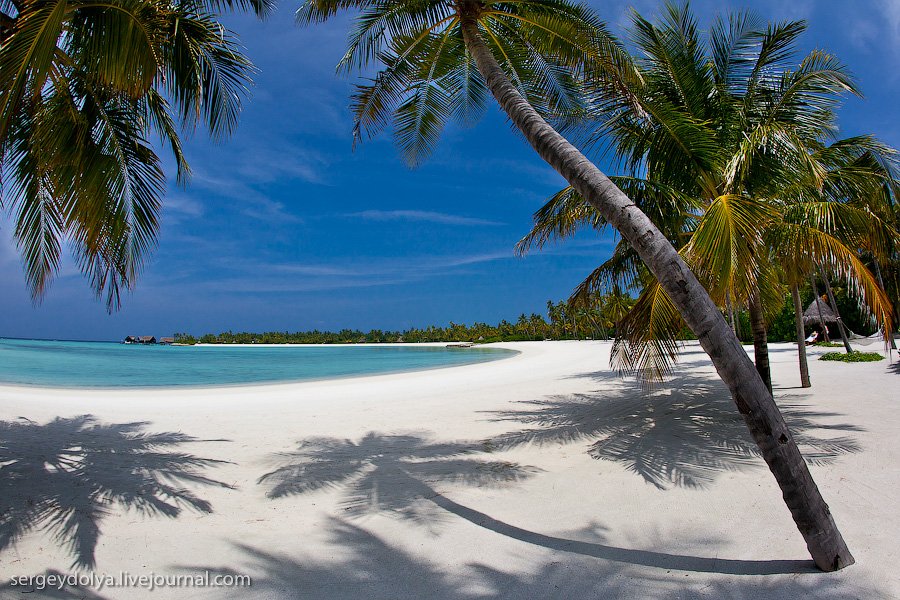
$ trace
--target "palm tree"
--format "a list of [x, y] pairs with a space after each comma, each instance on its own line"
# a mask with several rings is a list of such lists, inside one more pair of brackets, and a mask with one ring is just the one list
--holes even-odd
[[[599, 131], [611, 134], [612, 142], [633, 175], [614, 178], [681, 251], [719, 305], [733, 312], [733, 302], [749, 304], [757, 370], [770, 388], [766, 327], [767, 314], [781, 307], [783, 300], [779, 270], [784, 260], [817, 261], [850, 280], [867, 306], [883, 322], [890, 312], [874, 277], [854, 253], [870, 230], [880, 232], [873, 240], [897, 237], [868, 207], [847, 206], [846, 198], [867, 198], [896, 172], [896, 153], [870, 137], [850, 138], [824, 147], [820, 141], [834, 132], [831, 110], [840, 92], [856, 90], [843, 68], [834, 58], [814, 51], [794, 71], [788, 68], [791, 47], [804, 26], [790, 22], [762, 31], [747, 14], [735, 14], [714, 26], [709, 47], [705, 47], [688, 12], [672, 9], [659, 27], [636, 15], [634, 40], [646, 57], [640, 61], [644, 84], [632, 91], [636, 100], [620, 105], [602, 104]], [[594, 290], [618, 285], [643, 294], [626, 321], [612, 353], [621, 368], [655, 380], [669, 374], [684, 324], [664, 290], [638, 262], [631, 247], [624, 243], [576, 290], [575, 298], [587, 298]], [[570, 234], [582, 225], [604, 230], [608, 223], [570, 187], [558, 194], [535, 214], [535, 228], [517, 245], [520, 253]], [[732, 48], [741, 48], [739, 60], [726, 54]]]
[[[321, 23], [344, 9], [359, 10], [348, 50], [339, 66], [346, 69], [377, 63], [381, 68], [374, 80], [358, 87], [353, 99], [357, 140], [365, 133], [374, 134], [393, 120], [398, 146], [409, 163], [418, 164], [436, 144], [444, 124], [452, 118], [468, 123], [483, 110], [487, 89], [537, 153], [569, 182], [574, 190], [628, 241], [667, 294], [671, 302], [700, 341], [726, 385], [780, 487], [815, 562], [823, 570], [837, 570], [854, 562], [771, 394], [708, 293], [675, 248], [644, 212], [615, 184], [541, 116], [553, 110], [576, 115], [582, 110], [575, 73], [602, 82], [604, 100], [630, 102], [629, 84], [641, 77], [590, 10], [563, 0], [309, 0], [297, 11], [301, 24]], [[743, 48], [725, 49], [723, 56], [738, 62]]]
[[[897, 177], [897, 152], [868, 136], [834, 142], [816, 149], [812, 155], [816, 164], [823, 166], [823, 174], [812, 181], [799, 178], [797, 182], [783, 191], [785, 218], [767, 233], [767, 241], [791, 289], [797, 322], [798, 350], [804, 387], [808, 387], [803, 339], [802, 310], [799, 306], [799, 287], [802, 281], [820, 274], [826, 279], [826, 290], [830, 290], [827, 274], [847, 279], [854, 294], [862, 299], [885, 329], [889, 330], [893, 312], [882, 281], [865, 266], [861, 255], [868, 254], [877, 268], [879, 260], [886, 260], [900, 236], [890, 220], [882, 217], [890, 212], [890, 199], [882, 191], [895, 185]], [[841, 338], [848, 353], [852, 350], [841, 322]]]
[[270, 0], [0, 0], [0, 163], [4, 180], [0, 205], [11, 210], [29, 287], [36, 302], [42, 298], [59, 266], [62, 242], [69, 242], [78, 263], [97, 295], [105, 294], [109, 310], [119, 307], [121, 289], [132, 289], [146, 257], [156, 243], [160, 203], [166, 180], [151, 141], [157, 136], [175, 155], [178, 182], [186, 182], [190, 172], [179, 137], [179, 125], [193, 131], [202, 122], [216, 139], [225, 137], [234, 129], [253, 66], [240, 52], [234, 36], [215, 19], [216, 10], [251, 9], [261, 16], [272, 6]]
[[[837, 91], [855, 88], [833, 58], [813, 52], [796, 71], [786, 71], [777, 79], [783, 64], [761, 64], [780, 43], [784, 52], [803, 28], [791, 23], [756, 35], [745, 15], [732, 15], [727, 27], [720, 21], [712, 35], [719, 47], [745, 46], [744, 60], [753, 67], [740, 71], [729, 60], [689, 50], [702, 47], [691, 21], [676, 11], [659, 28], [637, 17], [637, 44], [646, 54], [644, 79], [650, 83], [635, 92], [641, 112], [625, 106], [625, 114], [605, 115], [617, 149], [626, 156], [632, 172], [646, 170], [646, 178], [624, 177], [612, 179], [630, 194], [683, 253], [720, 305], [733, 316], [733, 299], [749, 304], [757, 370], [770, 387], [766, 333], [766, 316], [781, 307], [783, 294], [779, 283], [784, 260], [819, 261], [847, 280], [881, 323], [891, 312], [875, 277], [856, 256], [856, 249], [875, 244], [880, 257], [898, 233], [879, 217], [871, 202], [858, 203], [896, 177], [896, 152], [866, 135], [823, 146], [819, 140], [834, 131], [829, 112]], [[678, 351], [677, 337], [684, 325], [665, 293], [638, 263], [627, 244], [619, 243], [611, 259], [599, 267], [576, 291], [575, 298], [587, 298], [595, 288], [621, 285], [643, 293], [643, 300], [625, 322], [627, 335], [618, 337], [613, 356], [621, 368], [655, 380], [668, 375]], [[607, 223], [569, 187], [535, 214], [535, 227], [517, 246], [520, 253], [571, 233], [579, 226], [589, 225], [602, 230]], [[768, 71], [769, 82], [753, 80]], [[692, 85], [678, 82], [693, 73]], [[759, 38], [755, 56], [752, 49], [754, 35]], [[684, 89], [695, 95], [686, 99]]]

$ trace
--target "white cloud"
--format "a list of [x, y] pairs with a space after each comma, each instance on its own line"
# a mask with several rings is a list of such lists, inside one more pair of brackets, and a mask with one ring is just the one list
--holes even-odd
[[239, 160], [235, 161], [232, 167], [242, 180], [258, 183], [267, 183], [286, 179], [318, 184], [325, 184], [324, 170], [329, 161], [319, 152], [299, 147], [285, 146], [278, 148], [272, 148], [263, 143], [249, 149], [245, 147], [241, 149]]
[[[195, 290], [216, 293], [275, 293], [320, 291], [404, 284], [440, 277], [460, 268], [478, 264], [515, 258], [510, 249], [486, 253], [451, 255], [426, 255], [406, 257], [352, 257], [325, 263], [278, 263], [266, 260], [250, 260], [232, 259], [227, 261], [230, 276], [217, 275], [215, 279], [204, 281], [193, 280], [191, 287]], [[154, 279], [150, 286], [161, 288], [178, 284], [167, 278]]]
[[448, 225], [471, 226], [494, 226], [503, 224], [495, 221], [431, 211], [409, 210], [367, 210], [359, 212], [347, 214], [343, 216], [373, 221], [391, 221], [428, 222]]
[[267, 195], [246, 182], [240, 177], [234, 177], [227, 175], [220, 177], [197, 173], [192, 180], [193, 186], [198, 189], [208, 191], [215, 195], [239, 201], [241, 205], [240, 211], [243, 215], [259, 220], [277, 223], [293, 223], [302, 222], [302, 219], [286, 210], [284, 203], [273, 200]]
[[885, 19], [885, 22], [889, 33], [888, 42], [896, 48], [900, 45], [900, 0], [880, 0], [877, 4]]
[[183, 218], [192, 218], [204, 215], [204, 208], [202, 203], [196, 199], [184, 194], [173, 194], [169, 193], [163, 200], [163, 213], [170, 213], [170, 217], [179, 222]]

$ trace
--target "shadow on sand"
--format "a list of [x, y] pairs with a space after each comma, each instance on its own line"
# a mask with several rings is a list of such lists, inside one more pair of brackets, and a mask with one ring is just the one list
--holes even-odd
[[444, 484], [459, 484], [483, 487], [509, 484], [532, 476], [539, 470], [504, 461], [484, 460], [473, 455], [481, 448], [476, 444], [461, 442], [434, 443], [419, 435], [387, 435], [371, 431], [357, 442], [348, 439], [326, 438], [311, 438], [298, 442], [298, 450], [273, 455], [275, 469], [259, 478], [259, 483], [269, 487], [267, 496], [274, 499], [337, 486], [344, 488], [343, 508], [351, 517], [376, 512], [411, 520], [432, 529], [447, 516], [433, 501], [438, 495], [433, 486]]
[[112, 424], [99, 422], [90, 415], [57, 419], [44, 424], [24, 419], [0, 422], [0, 552], [32, 530], [47, 530], [73, 557], [73, 568], [91, 568], [96, 565], [95, 554], [102, 520], [117, 507], [153, 516], [177, 517], [185, 508], [207, 513], [212, 511], [210, 504], [186, 488], [185, 484], [225, 487], [231, 486], [202, 475], [203, 470], [223, 462], [169, 449], [198, 440], [180, 432], [147, 433], [143, 422]]
[[325, 488], [343, 489], [343, 513], [353, 517], [373, 513], [381, 513], [410, 520], [433, 531], [440, 524], [455, 516], [495, 533], [530, 544], [550, 549], [627, 564], [686, 571], [748, 575], [794, 573], [813, 570], [812, 561], [764, 561], [719, 559], [622, 548], [541, 534], [504, 522], [454, 501], [434, 488], [450, 483], [478, 486], [509, 484], [533, 475], [537, 469], [503, 461], [488, 461], [471, 455], [479, 446], [469, 443], [432, 443], [417, 435], [385, 435], [370, 433], [357, 442], [332, 438], [314, 438], [301, 442], [297, 451], [275, 455], [277, 468], [261, 477], [259, 483], [269, 486], [268, 497], [276, 498], [316, 491]]
[[836, 600], [852, 597], [883, 597], [879, 591], [859, 589], [843, 581], [820, 575], [791, 575], [762, 580], [755, 578], [690, 578], [679, 572], [648, 572], [642, 569], [619, 563], [599, 563], [590, 559], [557, 557], [517, 570], [511, 566], [509, 572], [480, 562], [455, 565], [433, 563], [421, 554], [390, 544], [371, 531], [335, 517], [327, 523], [331, 548], [340, 549], [337, 553], [291, 556], [243, 544], [235, 545], [244, 558], [238, 565], [181, 565], [181, 571], [192, 573], [205, 571], [225, 575], [252, 575], [252, 587], [239, 591], [242, 598], [315, 598], [323, 600], [366, 598], [377, 600], [428, 599], [501, 599], [505, 600], [575, 598], [654, 598], [662, 600], [694, 600], [713, 598], [765, 598], [771, 600], [790, 600], [815, 597], [824, 600]]
[[[618, 462], [661, 490], [671, 485], [693, 488], [707, 488], [720, 473], [764, 466], [742, 418], [735, 408], [727, 389], [719, 380], [697, 374], [676, 376], [665, 387], [648, 393], [635, 383], [622, 380], [607, 372], [588, 375], [594, 378], [617, 379], [616, 385], [595, 393], [570, 395], [523, 401], [511, 410], [489, 413], [491, 420], [521, 423], [528, 427], [487, 440], [485, 444], [502, 449], [524, 444], [552, 444], [591, 441], [588, 452], [593, 458]], [[827, 424], [819, 421], [840, 418], [840, 414], [812, 409], [802, 401], [802, 396], [781, 395], [778, 404], [807, 461], [814, 464], [827, 464], [841, 455], [861, 451], [854, 438], [837, 433], [862, 431], [859, 427], [848, 423]]]

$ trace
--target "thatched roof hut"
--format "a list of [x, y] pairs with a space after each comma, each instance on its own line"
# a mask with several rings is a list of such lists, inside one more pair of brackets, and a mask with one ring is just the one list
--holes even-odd
[[821, 308], [821, 318], [826, 324], [831, 323], [838, 324], [838, 319], [828, 304], [820, 298], [818, 304], [814, 298], [803, 314], [803, 319], [804, 325], [820, 325], [819, 312]]

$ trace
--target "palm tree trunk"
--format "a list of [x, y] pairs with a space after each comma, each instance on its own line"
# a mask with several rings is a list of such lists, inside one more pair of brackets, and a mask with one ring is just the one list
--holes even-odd
[[735, 320], [734, 308], [732, 303], [731, 298], [730, 292], [726, 291], [726, 296], [725, 301], [731, 327], [733, 332], [737, 337], [737, 330]]
[[[874, 266], [877, 279], [879, 285], [882, 290], [886, 291], [880, 267], [877, 259], [873, 259]], [[888, 331], [890, 332], [886, 332], [889, 337], [889, 343], [892, 350], [898, 349], [894, 340], [893, 331]], [[896, 324], [896, 310], [893, 316], [892, 322]], [[892, 305], [892, 309], [894, 308]]]
[[764, 312], [758, 298], [752, 295], [749, 300], [749, 311], [751, 328], [753, 335], [753, 339], [755, 363], [756, 369], [766, 386], [770, 394], [772, 393], [771, 373], [767, 341], [767, 327], [765, 321]]
[[822, 330], [825, 342], [830, 344], [830, 338], [827, 326], [822, 315], [820, 296], [818, 294], [817, 287], [815, 281], [815, 275], [810, 275], [810, 283], [815, 300], [819, 319], [820, 326]]
[[837, 307], [834, 295], [829, 281], [822, 269], [819, 267], [820, 274], [825, 285], [827, 297], [828, 297], [830, 306], [835, 315], [838, 323], [838, 329], [843, 343], [848, 354], [852, 353], [853, 351], [850, 345], [846, 329], [844, 325]]
[[855, 562], [774, 400], [718, 308], [674, 248], [646, 215], [590, 161], [547, 123], [521, 95], [506, 75], [481, 37], [477, 21], [479, 6], [468, 2], [460, 5], [460, 19], [464, 41], [489, 89], [501, 107], [539, 155], [560, 174], [626, 238], [666, 291], [714, 364], [718, 373], [730, 390], [736, 405], [782, 491], [784, 498], [817, 566], [824, 571], [838, 570]]
[[796, 328], [796, 336], [798, 347], [798, 354], [801, 382], [801, 387], [806, 388], [811, 387], [807, 358], [805, 340], [806, 336], [804, 326], [802, 304], [798, 285], [794, 283], [791, 287], [791, 293], [794, 307]]

